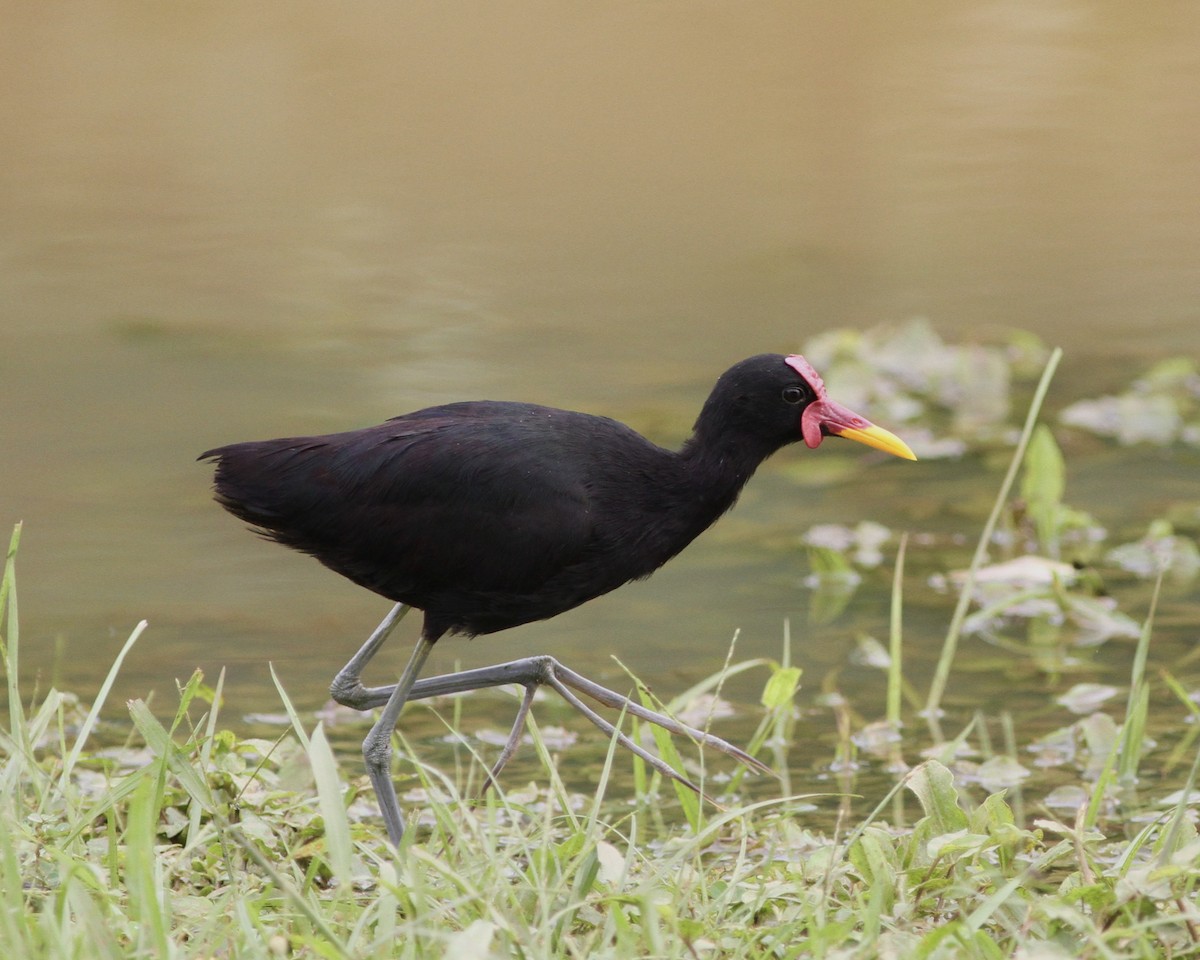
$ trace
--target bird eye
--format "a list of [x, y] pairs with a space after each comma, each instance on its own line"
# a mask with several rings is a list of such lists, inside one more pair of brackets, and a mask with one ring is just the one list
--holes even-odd
[[786, 403], [793, 404], [798, 404], [804, 400], [805, 394], [802, 388], [798, 386], [792, 385], [784, 388], [782, 392], [782, 398]]

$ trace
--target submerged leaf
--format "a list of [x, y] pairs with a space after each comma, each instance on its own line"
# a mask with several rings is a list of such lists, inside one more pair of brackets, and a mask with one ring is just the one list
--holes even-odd
[[1200, 390], [1200, 377], [1192, 360], [1185, 358], [1172, 358], [1155, 365], [1128, 390], [1120, 394], [1079, 401], [1067, 407], [1060, 414], [1061, 422], [1104, 436], [1111, 437], [1126, 445], [1142, 442], [1165, 445], [1180, 439], [1189, 439], [1196, 428], [1195, 417]]
[[975, 776], [983, 787], [990, 792], [996, 791], [1016, 786], [1031, 775], [1030, 771], [1010, 756], [995, 756], [979, 765], [975, 772]]
[[1110, 563], [1143, 579], [1153, 579], [1161, 573], [1170, 573], [1177, 579], [1190, 580], [1200, 572], [1200, 550], [1191, 538], [1174, 534], [1170, 525], [1163, 522], [1155, 522], [1141, 540], [1121, 545], [1109, 551], [1105, 559]]
[[1080, 683], [1073, 686], [1065, 693], [1056, 698], [1056, 702], [1065, 707], [1074, 714], [1085, 715], [1093, 712], [1119, 692], [1117, 688], [1112, 686], [1093, 683]]
[[[1049, 586], [1057, 582], [1072, 584], [1077, 577], [1077, 570], [1070, 564], [1035, 555], [1025, 555], [1012, 560], [979, 568], [974, 579], [977, 584], [997, 583], [1018, 586]], [[966, 571], [955, 571], [950, 574], [951, 580], [959, 584], [966, 580]]]

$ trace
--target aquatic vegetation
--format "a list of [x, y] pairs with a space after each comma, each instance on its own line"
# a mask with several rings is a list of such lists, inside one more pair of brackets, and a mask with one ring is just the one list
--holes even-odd
[[827, 386], [850, 405], [867, 410], [897, 426], [909, 425], [903, 434], [921, 459], [960, 457], [972, 446], [1010, 441], [1013, 435], [1014, 385], [1032, 380], [1044, 364], [1048, 351], [1034, 335], [1019, 331], [1004, 331], [996, 344], [951, 344], [944, 341], [929, 321], [919, 318], [902, 323], [880, 325], [864, 331], [835, 329], [808, 340], [803, 353], [822, 370]]
[[1060, 412], [1059, 419], [1062, 424], [1088, 431], [1102, 437], [1110, 437], [1125, 445], [1146, 443], [1163, 446], [1177, 442], [1200, 447], [1200, 370], [1190, 358], [1176, 357], [1156, 363], [1123, 392], [1075, 402]]

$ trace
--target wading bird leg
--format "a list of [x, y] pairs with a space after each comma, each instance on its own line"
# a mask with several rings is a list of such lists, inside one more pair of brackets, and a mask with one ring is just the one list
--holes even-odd
[[359, 710], [366, 710], [386, 703], [393, 690], [392, 686], [372, 688], [364, 687], [361, 680], [363, 670], [411, 608], [407, 604], [397, 603], [361, 647], [334, 678], [330, 688], [331, 697], [338, 703]]
[[628, 698], [599, 685], [555, 661], [554, 674], [561, 683], [589, 696], [603, 705], [627, 711], [640, 718], [657, 725], [671, 733], [686, 737], [724, 753], [757, 772], [774, 776], [774, 772], [766, 765], [737, 747], [720, 738], [685, 724], [672, 717], [645, 708]]
[[380, 716], [363, 741], [362, 751], [368, 774], [374, 788], [391, 843], [398, 849], [404, 832], [404, 823], [391, 775], [392, 739], [400, 714], [422, 668], [437, 638], [423, 632], [419, 639], [399, 680], [392, 689]]
[[549, 685], [574, 709], [665, 777], [674, 780], [715, 804], [698, 786], [626, 736], [577, 697], [574, 690], [605, 706], [617, 709], [730, 756], [756, 772], [773, 773], [764, 764], [727, 741], [645, 707], [568, 669], [551, 656], [537, 656], [420, 680], [418, 676], [437, 638], [422, 634], [397, 684], [366, 688], [361, 681], [362, 672], [410, 608], [398, 602], [331, 683], [331, 694], [336, 702], [362, 711], [381, 706], [385, 708], [363, 742], [363, 756], [391, 842], [398, 847], [404, 832], [403, 818], [391, 777], [392, 737], [404, 705], [410, 701], [512, 684], [522, 685], [526, 690], [508, 738], [489, 774], [483, 792], [491, 786], [519, 746], [537, 686]]
[[536, 684], [528, 684], [512, 726], [509, 737], [489, 773], [480, 794], [481, 797], [487, 793], [488, 789], [497, 783], [497, 779], [502, 769], [517, 751], [525, 725], [537, 688]]
[[[587, 718], [596, 726], [640, 758], [661, 774], [682, 784], [704, 799], [721, 809], [721, 805], [707, 795], [693, 782], [676, 771], [664, 761], [650, 753], [631, 740], [614, 726], [586, 705], [551, 672], [546, 681], [562, 696], [564, 700]], [[626, 699], [622, 709], [626, 710], [634, 705], [632, 700]]]
[[[551, 686], [573, 706], [591, 720], [594, 715], [564, 688], [569, 687], [608, 707], [621, 710], [664, 729], [673, 734], [683, 736], [727, 755], [756, 772], [774, 775], [770, 768], [744, 751], [721, 738], [690, 726], [664, 714], [653, 711], [626, 697], [600, 685], [565, 667], [553, 657], [541, 655], [480, 668], [427, 678], [416, 683], [408, 697], [410, 701], [510, 684]], [[375, 707], [384, 701], [379, 700], [368, 704]], [[380, 688], [381, 692], [390, 692], [388, 688]], [[611, 733], [611, 725], [605, 731]]]
[[[702, 795], [698, 787], [632, 741], [581, 701], [571, 690], [577, 691], [605, 706], [620, 710], [730, 756], [756, 772], [773, 773], [767, 766], [727, 741], [645, 707], [568, 669], [552, 657], [542, 655], [415, 681], [406, 698], [408, 702], [491, 687], [518, 684], [526, 688], [526, 693], [509, 737], [489, 775], [489, 785], [517, 750], [534, 689], [540, 685], [550, 686], [574, 708], [610, 736], [616, 734], [619, 743], [629, 749], [665, 776], [675, 780]], [[369, 709], [390, 702], [394, 687], [362, 688], [362, 696], [354, 701], [359, 709]]]

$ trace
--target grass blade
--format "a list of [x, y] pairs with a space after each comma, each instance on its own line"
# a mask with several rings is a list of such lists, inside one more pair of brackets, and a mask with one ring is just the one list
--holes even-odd
[[900, 539], [893, 576], [890, 615], [889, 644], [889, 657], [886, 702], [886, 719], [894, 730], [899, 730], [901, 722], [902, 675], [902, 643], [903, 577], [908, 536], [906, 532]]
[[215, 808], [214, 799], [202, 774], [192, 765], [175, 744], [166, 728], [157, 720], [144, 701], [138, 699], [130, 702], [129, 711], [136, 727], [148, 746], [165, 768], [175, 775], [189, 796], [206, 810], [212, 812]]
[[0, 654], [2, 654], [7, 674], [8, 700], [10, 719], [10, 735], [23, 751], [27, 749], [24, 727], [24, 718], [19, 691], [19, 626], [15, 574], [15, 559], [19, 544], [22, 524], [17, 522], [14, 527], [7, 553], [3, 576], [0, 580], [0, 619], [7, 613], [7, 623], [5, 636], [0, 638]]
[[1145, 675], [1145, 670], [1152, 631], [1163, 581], [1163, 571], [1159, 570], [1146, 618], [1142, 626], [1131, 669], [1130, 685], [1122, 731], [1119, 759], [1117, 769], [1117, 782], [1123, 788], [1131, 788], [1135, 784], [1141, 755], [1141, 746], [1144, 742], [1149, 699], [1149, 687]]
[[1055, 348], [1048, 359], [1032, 401], [1019, 439], [1006, 474], [979, 539], [965, 581], [961, 586], [958, 599], [936, 668], [924, 709], [927, 720], [936, 728], [940, 706], [972, 596], [977, 573], [985, 559], [997, 525], [1024, 459], [1025, 451], [1031, 437], [1051, 382], [1062, 356], [1062, 348]]
[[352, 880], [352, 847], [349, 824], [343, 800], [342, 786], [337, 764], [324, 732], [323, 725], [318, 722], [308, 743], [308, 754], [317, 789], [318, 803], [324, 823], [325, 843], [330, 868], [339, 883], [346, 884]]
[[81, 727], [70, 752], [64, 761], [60, 781], [64, 786], [68, 781], [85, 745], [99, 718], [99, 714], [107, 699], [125, 658], [148, 625], [147, 620], [141, 620], [131, 633], [114, 660]]

